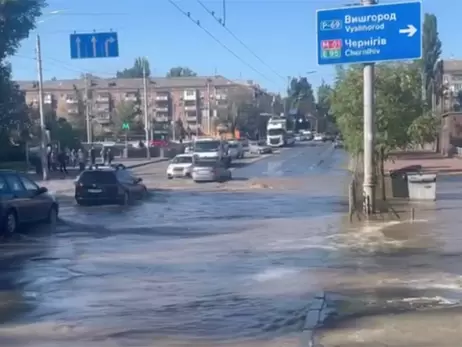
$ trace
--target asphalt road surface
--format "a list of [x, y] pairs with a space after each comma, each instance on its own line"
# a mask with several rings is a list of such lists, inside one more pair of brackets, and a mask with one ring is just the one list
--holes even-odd
[[[389, 254], [398, 243], [393, 235], [384, 236], [372, 228], [357, 231], [347, 223], [344, 193], [348, 175], [344, 170], [346, 157], [342, 150], [334, 150], [330, 144], [311, 146], [302, 144], [233, 170], [234, 180], [225, 184], [195, 185], [182, 182], [174, 184], [187, 185], [188, 189], [168, 189], [164, 168], [152, 167], [139, 168], [138, 174], [159, 182], [159, 189], [147, 200], [130, 207], [95, 207], [63, 206], [61, 223], [52, 231], [45, 229], [31, 231], [0, 247], [0, 317], [4, 323], [0, 328], [0, 346], [100, 346], [197, 346], [299, 346], [299, 336], [311, 303], [320, 292], [328, 291], [335, 300], [347, 296], [349, 290], [358, 292], [387, 279], [396, 279], [397, 264]], [[387, 300], [406, 297], [409, 292], [400, 291], [384, 294]], [[337, 308], [344, 311], [353, 310], [349, 305]]]

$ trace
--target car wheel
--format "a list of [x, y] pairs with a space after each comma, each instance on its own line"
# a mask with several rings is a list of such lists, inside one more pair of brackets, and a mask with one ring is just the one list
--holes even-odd
[[16, 213], [14, 210], [10, 210], [6, 213], [3, 225], [3, 232], [4, 236], [10, 236], [16, 232], [18, 228], [18, 218]]
[[52, 205], [48, 213], [48, 215], [46, 221], [47, 223], [51, 225], [55, 225], [57, 221], [58, 217], [58, 210], [56, 206], [54, 205]]
[[172, 180], [173, 178], [173, 177], [169, 175], [168, 174], [167, 179]]

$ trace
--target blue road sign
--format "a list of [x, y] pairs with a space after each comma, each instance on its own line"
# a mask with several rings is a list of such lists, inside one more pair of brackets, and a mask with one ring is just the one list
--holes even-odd
[[362, 63], [369, 63], [385, 61], [408, 60], [421, 58], [422, 50], [422, 8], [420, 0], [413, 2], [390, 4], [382, 4], [367, 6], [359, 6], [321, 10], [317, 11], [317, 56], [319, 65]]
[[117, 33], [113, 32], [107, 32], [105, 33], [95, 33], [73, 34], [70, 35], [70, 50], [72, 59], [101, 58], [119, 57], [119, 46]]

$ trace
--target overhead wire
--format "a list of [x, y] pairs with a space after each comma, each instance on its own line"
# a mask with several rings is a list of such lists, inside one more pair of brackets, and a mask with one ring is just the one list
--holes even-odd
[[277, 84], [275, 81], [269, 78], [263, 73], [254, 67], [246, 61], [225, 44], [207, 29], [201, 25], [199, 20], [195, 20], [195, 19], [191, 17], [191, 13], [184, 10], [177, 4], [172, 0], [166, 0], [181, 13], [195, 24], [200, 28], [211, 38], [217, 43], [221, 46], [242, 63], [269, 82]]
[[268, 64], [257, 54], [244, 42], [230, 29], [226, 26], [224, 19], [222, 21], [221, 19], [216, 17], [215, 12], [211, 10], [200, 0], [196, 0], [197, 3], [217, 21], [224, 29], [250, 53], [259, 61], [280, 78], [285, 81], [287, 80], [287, 77], [285, 77], [279, 73], [273, 68]]

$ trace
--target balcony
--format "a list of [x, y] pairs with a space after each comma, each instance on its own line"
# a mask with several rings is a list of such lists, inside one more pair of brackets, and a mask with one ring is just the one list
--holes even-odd
[[191, 114], [187, 114], [189, 115], [186, 115], [186, 120], [189, 124], [189, 122], [193, 122], [196, 123], [197, 121], [197, 115], [193, 114], [195, 115]]
[[44, 104], [52, 104], [53, 102], [53, 95], [49, 94], [47, 94], [46, 96], [45, 94], [44, 100]]
[[155, 117], [155, 121], [158, 123], [168, 123], [170, 120], [168, 116], [164, 115], [156, 115]]
[[156, 101], [168, 101], [169, 99], [169, 95], [167, 94], [157, 94], [155, 98]]
[[95, 115], [94, 120], [100, 124], [109, 124], [111, 121], [111, 117], [110, 113], [99, 113]]
[[184, 109], [184, 111], [196, 111], [197, 109], [197, 105], [190, 105], [186, 106], [185, 104]]
[[187, 100], [191, 101], [193, 100], [197, 100], [197, 92], [194, 90], [185, 90], [183, 94], [183, 100]]
[[167, 106], [156, 106], [156, 111], [159, 112], [167, 112], [169, 111], [169, 107]]
[[79, 103], [79, 101], [76, 97], [70, 96], [69, 95], [66, 99], [66, 103], [69, 105], [75, 105]]
[[136, 102], [138, 99], [138, 94], [136, 93], [126, 93], [124, 97], [124, 100], [130, 102]]
[[105, 113], [109, 113], [110, 111], [110, 107], [111, 106], [107, 105], [101, 104], [103, 105], [96, 105], [94, 108], [96, 112]]
[[79, 113], [79, 107], [77, 107], [71, 106], [73, 107], [68, 107], [67, 112], [70, 115], [78, 115]]
[[109, 94], [101, 94], [96, 97], [96, 102], [99, 103], [108, 103], [110, 102], [110, 98]]

